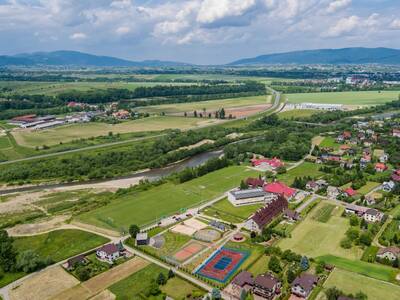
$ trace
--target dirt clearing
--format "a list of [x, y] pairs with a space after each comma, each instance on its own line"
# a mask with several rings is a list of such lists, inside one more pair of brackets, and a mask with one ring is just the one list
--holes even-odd
[[57, 267], [52, 267], [35, 274], [22, 282], [19, 286], [10, 291], [10, 300], [45, 300], [49, 299], [63, 291], [67, 290], [76, 285], [80, 283], [76, 278], [69, 274], [65, 271], [59, 266], [55, 266]]

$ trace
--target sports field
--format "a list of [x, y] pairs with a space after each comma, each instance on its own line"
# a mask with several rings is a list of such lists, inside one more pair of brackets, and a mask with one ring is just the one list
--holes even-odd
[[345, 235], [345, 233], [350, 226], [348, 220], [340, 216], [343, 210], [342, 207], [335, 208], [326, 224], [315, 219], [321, 219], [321, 208], [325, 206], [327, 202], [323, 201], [298, 225], [297, 225], [291, 233], [291, 238], [285, 238], [278, 243], [278, 246], [285, 250], [290, 249], [294, 252], [312, 257], [316, 257], [324, 255], [330, 254], [351, 259], [359, 259], [362, 255], [362, 250], [358, 248], [354, 247], [350, 249], [343, 249], [340, 245], [340, 241]]
[[355, 92], [329, 92], [313, 93], [309, 93], [287, 94], [288, 100], [291, 103], [303, 103], [308, 102], [315, 103], [319, 103], [340, 104], [357, 106], [362, 105], [377, 105], [392, 101], [397, 100], [399, 95], [400, 91], [357, 91]]
[[146, 106], [138, 109], [139, 111], [146, 112], [153, 114], [158, 114], [163, 112], [167, 114], [175, 114], [187, 112], [189, 114], [193, 113], [195, 110], [199, 113], [208, 114], [209, 112], [212, 113], [217, 110], [223, 108], [225, 109], [232, 108], [246, 107], [255, 105], [266, 104], [270, 104], [271, 96], [261, 95], [263, 96], [255, 96], [235, 98], [231, 98], [219, 100], [202, 101], [198, 102], [183, 103], [167, 104], [151, 106]]
[[80, 124], [66, 125], [50, 129], [37, 131], [18, 130], [13, 132], [13, 135], [20, 146], [33, 147], [46, 145], [49, 146], [58, 144], [61, 142], [65, 143], [77, 139], [108, 135], [109, 132], [113, 132], [113, 134], [121, 133], [155, 131], [161, 131], [167, 129], [186, 129], [215, 123], [219, 120], [211, 119], [200, 119], [177, 117], [149, 117], [149, 118], [127, 121], [114, 125], [105, 123], [95, 122]]
[[133, 195], [125, 195], [109, 204], [105, 206], [83, 214], [78, 217], [80, 221], [102, 227], [114, 229], [128, 228], [132, 223], [143, 225], [159, 220], [159, 218], [179, 212], [183, 208], [187, 208], [201, 202], [208, 201], [219, 196], [227, 190], [236, 186], [243, 178], [251, 176], [258, 176], [258, 172], [254, 171], [242, 166], [232, 166], [208, 174], [190, 181], [180, 184], [167, 183], [143, 192], [137, 193]]
[[[400, 299], [400, 286], [381, 281], [347, 271], [336, 268], [331, 274], [328, 278], [323, 287], [326, 289], [332, 287], [336, 287], [346, 293], [350, 293], [355, 294], [360, 291], [361, 291], [367, 295], [369, 299], [376, 299], [395, 300]], [[316, 299], [325, 299], [323, 295], [321, 295]]]
[[94, 248], [108, 242], [106, 238], [90, 233], [84, 231], [68, 229], [69, 230], [58, 230], [43, 234], [33, 236], [21, 237], [15, 237], [14, 245], [19, 252], [28, 250], [32, 250], [43, 258], [50, 257], [53, 261], [57, 262], [70, 257], [76, 255]]

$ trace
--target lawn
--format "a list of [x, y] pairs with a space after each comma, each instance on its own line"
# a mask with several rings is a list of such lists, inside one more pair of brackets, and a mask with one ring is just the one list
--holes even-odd
[[159, 114], [163, 112], [167, 114], [174, 114], [188, 112], [186, 113], [191, 113], [195, 110], [200, 113], [203, 112], [204, 107], [207, 113], [209, 112], [213, 112], [223, 107], [224, 109], [231, 108], [246, 107], [254, 105], [266, 104], [270, 104], [270, 97], [264, 95], [259, 96], [254, 96], [235, 98], [231, 98], [219, 100], [215, 100], [195, 102], [172, 104], [167, 104], [151, 106], [147, 106], [137, 109], [143, 112], [148, 112], [152, 114]]
[[2, 149], [6, 149], [12, 147], [12, 146], [9, 139], [7, 135], [3, 135], [5, 136], [0, 136], [0, 150]]
[[318, 110], [306, 109], [302, 110], [296, 109], [292, 110], [290, 110], [284, 111], [278, 114], [278, 117], [282, 119], [302, 118], [305, 118], [317, 113], [319, 113], [319, 111]]
[[333, 265], [339, 268], [344, 270], [362, 275], [376, 279], [390, 282], [394, 282], [397, 273], [396, 269], [383, 265], [370, 263], [359, 260], [354, 260], [336, 256], [332, 255], [326, 255], [318, 258], [317, 261], [324, 261], [325, 263]]
[[219, 217], [229, 222], [236, 223], [241, 222], [246, 219], [258, 209], [262, 207], [262, 204], [246, 205], [244, 206], [236, 207], [231, 204], [227, 198], [219, 201], [211, 206], [206, 208], [203, 212], [207, 215], [215, 217]]
[[160, 131], [168, 129], [188, 129], [215, 123], [219, 120], [211, 119], [201, 119], [177, 117], [168, 117], [151, 117], [135, 120], [126, 121], [116, 124], [111, 124], [96, 122], [91, 122], [83, 124], [79, 124], [65, 125], [50, 129], [35, 131], [26, 131], [28, 130], [14, 131], [12, 134], [19, 145], [33, 148], [37, 146], [48, 145], [46, 146], [56, 145], [61, 142], [66, 143], [75, 140], [86, 138], [108, 135], [109, 131], [115, 134], [120, 133]]
[[344, 249], [340, 246], [340, 242], [348, 228], [350, 227], [349, 220], [340, 216], [344, 208], [335, 208], [329, 220], [325, 223], [314, 220], [315, 216], [319, 214], [319, 210], [326, 204], [326, 201], [321, 201], [316, 208], [313, 213], [311, 213], [301, 222], [297, 225], [291, 233], [291, 238], [285, 238], [276, 244], [284, 250], [289, 249], [297, 253], [312, 257], [316, 257], [330, 254], [351, 259], [357, 259], [361, 257], [362, 253], [361, 249], [354, 247], [350, 249]]
[[258, 172], [249, 169], [243, 166], [231, 166], [181, 184], [168, 183], [158, 186], [146, 191], [122, 196], [108, 205], [102, 207], [80, 215], [78, 219], [83, 222], [110, 229], [119, 230], [122, 228], [127, 228], [132, 224], [137, 224], [141, 226], [155, 222], [164, 216], [172, 215], [184, 208], [188, 208], [203, 202], [209, 201], [219, 196], [228, 190], [238, 185], [243, 178], [253, 176], [258, 176]]
[[174, 299], [186, 299], [187, 296], [192, 295], [194, 296], [194, 294], [198, 296], [202, 295], [205, 293], [204, 291], [185, 280], [184, 280], [179, 277], [175, 277], [168, 280], [167, 284], [161, 287], [162, 292], [166, 293], [166, 294]]
[[364, 195], [368, 194], [372, 190], [380, 185], [380, 183], [376, 182], [368, 181], [365, 185], [358, 190], [357, 191], [359, 194]]
[[307, 93], [287, 94], [288, 100], [291, 103], [302, 103], [306, 102], [317, 103], [342, 104], [347, 105], [377, 105], [396, 100], [398, 99], [399, 91], [358, 91], [354, 92], [331, 92], [311, 93]]
[[332, 204], [325, 203], [321, 206], [320, 206], [314, 215], [313, 218], [315, 220], [323, 223], [327, 223], [331, 217], [332, 215], [332, 213], [336, 206]]
[[303, 162], [302, 164], [297, 167], [290, 170], [288, 172], [284, 174], [278, 175], [278, 180], [282, 181], [289, 185], [291, 185], [296, 177], [300, 177], [309, 176], [317, 178], [323, 175], [324, 173], [319, 171], [320, 165], [313, 163], [307, 162]]
[[268, 268], [269, 256], [263, 255], [252, 265], [248, 268], [247, 272], [248, 271], [254, 275], [255, 276], [266, 273], [268, 270]]
[[369, 300], [376, 299], [395, 300], [400, 299], [400, 286], [395, 285], [385, 282], [381, 281], [357, 274], [347, 271], [339, 269], [335, 269], [324, 284], [324, 289], [332, 287], [336, 287], [346, 293], [350, 293], [355, 294], [360, 291], [361, 291], [367, 295]]
[[320, 148], [333, 148], [334, 150], [338, 150], [340, 146], [340, 144], [336, 143], [335, 139], [332, 137], [325, 137], [319, 145]]
[[28, 250], [32, 250], [43, 258], [50, 257], [55, 262], [57, 262], [89, 250], [108, 242], [108, 239], [88, 232], [77, 230], [59, 230], [34, 236], [22, 237], [15, 237], [14, 245], [19, 252]]

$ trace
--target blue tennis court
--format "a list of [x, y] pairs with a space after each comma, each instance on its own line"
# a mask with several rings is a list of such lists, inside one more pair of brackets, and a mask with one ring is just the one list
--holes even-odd
[[233, 260], [229, 257], [222, 257], [214, 266], [214, 268], [219, 270], [223, 270], [229, 266], [227, 265], [230, 265], [232, 261]]

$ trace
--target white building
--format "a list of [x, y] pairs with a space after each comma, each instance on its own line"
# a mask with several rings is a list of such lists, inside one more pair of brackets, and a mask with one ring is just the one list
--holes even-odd
[[381, 259], [388, 259], [389, 261], [393, 261], [400, 257], [400, 249], [399, 247], [391, 246], [393, 247], [388, 247], [379, 249], [377, 253], [377, 257]]
[[108, 244], [103, 246], [96, 250], [96, 255], [99, 259], [112, 263], [121, 256], [118, 248], [115, 244], [111, 243], [113, 244]]
[[336, 104], [316, 103], [301, 103], [299, 104], [293, 104], [294, 109], [305, 109], [322, 110], [331, 111], [344, 110], [344, 105], [340, 104]]
[[383, 217], [383, 213], [375, 209], [368, 209], [365, 213], [363, 217], [365, 221], [369, 222], [373, 222], [373, 223], [381, 221]]

